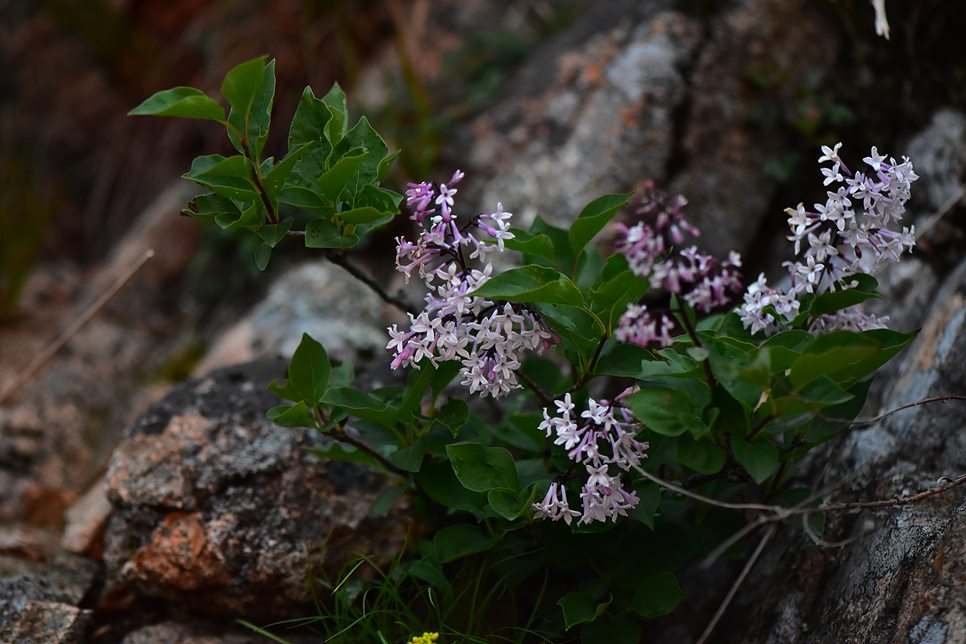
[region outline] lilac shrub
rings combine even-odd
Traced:
[[[768,503],[814,497],[809,490],[793,490],[796,463],[808,450],[844,431],[863,406],[873,372],[911,341],[913,335],[880,328],[882,320],[859,313],[854,304],[878,296],[872,274],[897,261],[914,246],[914,230],[900,225],[915,175],[909,160],[886,159],[873,147],[863,170],[850,171],[835,148],[822,148],[826,203],[787,210],[796,260],[788,263],[789,288],[771,288],[763,275],[746,287],[741,307],[730,311],[744,284],[739,254],[717,259],[688,242],[701,232],[684,217],[685,197],[664,195],[649,183],[635,212],[641,221],[619,226],[615,252],[606,257],[593,242],[632,195],[603,195],[584,206],[567,230],[536,219],[528,231],[510,227],[512,215],[502,208],[470,217],[456,209],[462,171],[442,183],[411,183],[403,196],[381,185],[395,156],[364,117],[350,127],[345,93],[336,85],[321,99],[306,87],[292,122],[285,156],[265,155],[274,95],[274,63],[260,57],[228,72],[221,102],[194,88],[172,88],[150,97],[131,114],[195,118],[221,124],[237,154],[198,157],[185,177],[207,189],[188,204],[185,215],[259,237],[255,263],[264,270],[277,246],[295,239],[340,265],[399,310],[412,310],[352,262],[351,248],[404,211],[419,229],[413,238],[397,237],[395,269],[426,284],[423,309],[408,313],[408,324],[389,326],[391,367],[420,370],[403,382],[378,388],[355,378],[351,363],[332,365],[321,343],[305,335],[293,356],[286,381],[270,388],[286,402],[267,412],[280,427],[312,428],[329,438],[313,452],[322,459],[358,462],[392,477],[371,508],[384,516],[401,496],[411,495],[417,541],[380,580],[401,580],[392,595],[432,624],[394,619],[384,631],[454,633],[445,616],[474,615],[510,622],[472,633],[481,641],[512,632],[560,642],[579,624],[581,641],[640,641],[639,623],[670,612],[684,597],[674,573],[729,537],[724,507],[691,509],[687,497]],[[498,272],[489,259],[507,250],[521,253],[523,265]],[[452,390],[454,381],[481,397],[501,398],[499,405],[470,405]],[[360,585],[346,601],[375,620]],[[472,588],[497,587],[500,595],[463,592],[468,579]],[[357,628],[358,619],[329,637]],[[662,483],[653,471],[682,483]]]
[[[851,171],[838,154],[842,144],[838,143],[832,148],[823,145],[819,164],[830,164],[821,170],[826,188],[831,186],[824,204],[816,203],[810,212],[801,202],[796,208],[786,208],[791,234],[786,238],[794,244],[794,253],[800,260],[785,262],[790,278],[790,288],[786,291],[769,287],[763,273],[747,290],[739,311],[743,324],[753,333],[763,332],[768,336],[788,328],[798,312],[800,299],[806,294],[817,295],[855,286],[852,277],[860,274],[875,275],[888,265],[899,262],[902,255],[916,246],[914,226],[897,226],[902,219],[912,183],[918,178],[907,156],[900,162],[879,154],[875,146],[864,160],[869,171]],[[866,314],[854,306],[837,312],[816,317],[808,330],[821,333],[837,330],[859,331],[883,327],[886,319]]]

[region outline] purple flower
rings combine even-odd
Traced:
[[[527,306],[475,297],[472,293],[490,278],[493,266],[484,259],[489,252],[503,252],[505,240],[513,238],[508,221],[512,217],[499,203],[496,212],[471,218],[461,225],[459,216],[454,212],[456,188],[464,174],[457,170],[448,183],[437,185],[426,182],[408,185],[407,204],[413,213],[411,218],[423,227],[415,241],[397,237],[396,265],[408,280],[415,274],[425,282],[429,290],[423,311],[410,318],[410,331],[400,331],[395,325],[389,329],[391,339],[386,348],[393,354],[392,369],[409,366],[417,369],[424,358],[434,365],[444,361],[461,361],[461,383],[474,393],[499,397],[519,386],[516,377],[524,352],[541,352],[556,341],[538,315]],[[469,260],[483,261],[480,267],[469,264]]]
[[[555,401],[558,416],[551,416],[547,409],[542,410],[544,419],[538,427],[549,436],[555,434],[554,444],[562,446],[570,460],[583,466],[587,476],[581,487],[582,512],[571,511],[566,503],[565,485],[560,482],[552,483],[543,501],[533,505],[535,519],[548,518],[555,521],[562,518],[569,524],[571,517],[580,517],[579,523],[610,520],[614,521],[638,504],[637,495],[624,489],[620,473],[639,465],[646,456],[647,444],[636,439],[641,426],[619,402],[589,399],[587,409],[576,416],[569,392],[562,401]],[[618,399],[630,392],[626,390]]]
[[[806,211],[800,203],[797,209],[786,209],[795,255],[801,255],[801,260],[785,263],[791,275],[791,289],[786,293],[766,286],[763,277],[748,287],[739,314],[745,326],[755,333],[762,331],[769,335],[785,329],[798,312],[797,298],[805,293],[819,294],[849,287],[849,277],[860,273],[875,274],[900,260],[903,253],[911,251],[915,244],[914,227],[897,227],[892,224],[902,220],[913,182],[918,178],[908,157],[899,162],[879,153],[875,146],[863,160],[871,170],[870,174],[849,171],[839,156],[840,142],[833,149],[823,146],[819,163],[832,162],[831,168],[822,168],[825,184],[840,183],[834,192],[828,191],[826,204],[815,204],[815,212]],[[843,329],[860,330],[882,326],[883,319],[865,315],[853,308],[813,320],[811,330],[818,332]],[[764,310],[770,305],[783,317],[780,321]],[[861,200],[861,208],[854,201]]]

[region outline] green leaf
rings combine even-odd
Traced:
[[[367,392],[347,386],[340,387],[328,389],[321,398],[321,402],[332,405],[345,410],[352,416],[373,422],[385,427],[394,427],[397,420],[396,410],[387,406],[385,402]]]
[[[433,538],[441,563],[445,563],[488,550],[495,544],[496,540],[491,536],[485,533],[477,527],[469,524],[457,524],[441,528]]]
[[[340,212],[336,216],[346,223],[355,225],[362,224],[385,223],[392,219],[392,215],[387,215],[385,212],[375,208],[367,206]]]
[[[506,248],[520,252],[526,256],[543,258],[552,261],[555,257],[555,252],[553,243],[549,236],[545,234],[533,234],[518,228],[512,228],[510,232],[514,234],[514,238],[505,240],[505,244]]]
[[[578,217],[570,227],[569,240],[571,248],[575,255],[579,255],[584,248],[606,224],[629,200],[633,193],[613,194],[601,196],[586,205]]]
[[[272,250],[272,246],[269,244],[264,242],[255,249],[254,260],[257,267],[260,271],[265,271],[270,261]]]
[[[305,87],[291,125],[288,137],[288,149],[292,150],[303,144],[311,144],[297,164],[296,173],[306,181],[312,183],[324,172],[325,163],[331,152],[332,147],[325,135],[325,128],[333,116],[330,109],[322,100],[315,97],[310,87]]]
[[[732,434],[730,442],[736,461],[749,473],[756,483],[760,484],[769,478],[777,469],[779,462],[779,455],[777,447],[767,439],[759,438],[751,442],[747,442],[736,434]]]
[[[281,405],[271,408],[267,414],[268,419],[283,427],[289,428],[300,427],[315,427],[315,420],[309,409],[302,400],[293,405]]]
[[[323,200],[316,190],[303,186],[299,186],[288,184],[282,188],[279,197],[279,203],[287,204],[317,215],[331,216],[334,212],[334,207]]]
[[[575,591],[569,593],[559,600],[558,604],[562,609],[566,631],[574,626],[580,624],[592,622],[605,612],[611,601],[599,603],[588,593],[581,591]]]
[[[491,509],[504,518],[511,521],[518,517],[531,507],[530,501],[525,502],[521,502],[519,493],[513,490],[500,488],[498,489],[492,489],[487,492],[487,502]]]
[[[306,225],[305,236],[305,248],[350,248],[359,242],[359,238],[355,235],[343,235],[333,223],[327,220],[321,219],[316,219],[311,221]]]
[[[644,386],[641,390],[625,398],[624,401],[638,420],[642,421],[647,428],[659,434],[673,437],[678,436],[689,430],[699,434],[705,430],[702,417],[703,408],[697,408],[691,396],[681,390],[658,386]]]
[[[440,562],[427,558],[422,558],[414,562],[409,565],[408,574],[427,582],[446,596],[452,595],[452,588],[441,566]]]
[[[387,516],[395,504],[406,492],[409,488],[409,484],[401,484],[399,485],[392,485],[383,490],[372,503],[370,507],[370,513],[375,516],[383,517]]]
[[[583,301],[580,290],[570,279],[552,268],[534,265],[529,265],[508,270],[492,278],[471,294],[477,296],[522,303],[542,303],[580,306]]]
[[[450,464],[439,459],[433,459],[423,464],[416,476],[416,480],[419,486],[429,498],[447,508],[454,510],[469,512],[479,517],[483,515],[486,507],[486,502],[483,494],[470,491],[461,484],[456,477]]]
[[[243,210],[237,219],[233,219],[233,214],[229,213],[215,216],[215,223],[225,230],[236,230],[245,228],[257,232],[262,227],[264,219],[264,209],[259,201],[255,201]]]
[[[343,140],[333,148],[333,156],[338,156],[342,150],[349,150],[360,147],[368,152],[359,170],[358,174],[353,178],[355,185],[349,187],[353,195],[365,185],[377,179],[380,163],[388,154],[388,148],[384,140],[371,126],[366,117],[361,117],[354,127],[345,132]]]
[[[389,459],[394,465],[403,470],[409,472],[419,472],[429,447],[426,437],[422,436],[411,445],[397,450],[390,455]]]
[[[550,238],[553,245],[554,253],[553,261],[557,268],[565,274],[572,274],[575,268],[577,257],[570,246],[569,236],[567,231],[544,222],[539,216],[535,218],[530,231],[534,235],[545,235]]]
[[[719,383],[747,410],[753,409],[760,400],[762,389],[756,379],[764,373],[764,367],[760,363],[750,367],[757,357],[757,347],[726,336],[717,338],[708,332],[698,332],[703,344],[709,353],[709,361],[713,372]]]
[[[686,596],[673,573],[664,570],[641,580],[630,600],[629,605],[630,609],[645,619],[653,619],[670,613]]]
[[[187,118],[225,122],[225,115],[223,107],[198,89],[183,86],[157,92],[128,113],[128,116],[148,115]]]
[[[695,440],[687,434],[679,438],[677,445],[677,458],[680,463],[699,473],[706,474],[714,474],[721,470],[725,462],[725,451],[706,439]]]
[[[316,405],[326,393],[331,372],[331,366],[323,346],[305,332],[300,343],[293,355],[289,368],[289,384],[293,389],[295,394],[310,407]]]
[[[299,160],[308,150],[312,143],[306,143],[296,147],[288,152],[285,158],[267,172],[264,177],[264,185],[267,195],[273,206],[277,206],[282,190]]]
[[[639,500],[637,505],[627,513],[629,517],[646,525],[653,530],[654,528],[654,516],[659,506],[661,497],[661,491],[660,487],[653,483],[646,481],[640,481],[635,484],[634,488]]]
[[[644,348],[632,344],[616,343],[608,352],[606,348],[595,369],[595,374],[636,378],[640,376],[642,363],[646,361],[653,362],[651,352]]]
[[[875,329],[859,333],[843,332],[834,332],[820,336],[807,345],[798,359],[791,367],[790,381],[797,387],[802,387],[809,382],[824,375],[846,388],[877,369],[890,359],[915,337],[915,333],[906,334],[886,329]]]
[[[249,160],[243,156],[238,155],[226,158],[220,155],[208,155],[195,158],[188,173],[184,174],[183,178],[197,183],[224,197],[241,201],[251,202],[257,198],[256,191],[252,182],[253,168]]]
[[[364,148],[353,148],[347,152],[328,170],[318,178],[317,183],[319,194],[324,200],[335,203],[352,178],[356,175],[369,155],[368,151]]]
[[[347,117],[348,112],[346,95],[338,83],[335,83],[328,93],[321,100],[329,107],[331,114],[331,118],[326,124],[324,128],[324,135],[333,147],[339,143],[346,133]]]
[[[212,193],[195,196],[180,213],[183,215],[207,223],[212,221],[217,217],[233,221],[237,220],[242,214],[237,205],[231,199]]]
[[[273,248],[282,240],[290,229],[294,222],[293,218],[288,218],[277,224],[267,224],[259,226],[255,231],[258,236],[268,245]]]
[[[446,427],[455,439],[469,417],[469,408],[465,401],[455,398],[450,398],[436,414],[434,421]]]
[[[629,304],[636,303],[647,291],[649,287],[649,281],[639,277],[629,270],[625,270],[604,282],[592,290],[590,300],[594,310],[607,321],[608,331],[612,332]]]
[[[446,446],[446,451],[454,471],[461,484],[471,491],[482,492],[497,488],[515,490],[519,488],[517,473],[512,456],[508,450],[498,447],[485,447],[477,443],[457,443]]]
[[[221,87],[221,93],[228,101],[231,107],[228,118],[230,141],[239,152],[254,159],[259,159],[268,135],[275,89],[275,60],[265,64],[263,56],[238,65],[228,72]]]
[[[858,282],[857,286],[846,289],[824,293],[815,297],[808,311],[809,315],[814,317],[825,314],[830,314],[856,305],[870,299],[884,299],[883,295],[877,291],[877,281],[869,275],[857,275],[846,279]]]
[[[411,372],[407,377],[407,381],[402,400],[399,405],[398,412],[399,420],[404,423],[409,422],[415,412],[420,409],[420,404],[427,389],[432,383],[437,371],[428,360],[424,359],[417,370]]]

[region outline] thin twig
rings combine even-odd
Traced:
[[[325,259],[341,267],[368,287],[385,302],[405,313],[410,313],[415,315],[418,311],[407,302],[386,292],[378,282],[349,260],[344,254],[328,249],[319,249]],[[285,237],[303,239],[306,231],[288,231]]]
[[[713,631],[752,569],[759,558],[768,542],[774,534],[776,530],[776,526],[770,526],[747,561],[744,567],[718,608],[711,620],[698,640],[696,644],[705,644],[709,639]]]
[[[686,489],[649,473],[638,465],[632,465],[633,468],[644,477],[662,487],[699,501],[706,504],[727,509],[772,512],[783,509],[776,506],[753,503],[733,503],[720,501]]]
[[[40,353],[33,360],[17,377],[15,381],[0,393],[0,402],[4,401],[27,382],[52,359],[55,354],[115,295],[122,289],[125,285],[154,255],[154,249],[147,249],[135,264],[130,267],[55,340]]]
[[[873,417],[866,419],[859,419],[851,421],[844,419],[828,417],[821,414],[815,414],[819,419],[831,422],[849,422],[851,428],[870,426],[894,414],[904,410],[920,406],[937,402],[945,402],[955,400],[962,401],[966,401],[966,395],[962,395],[952,394],[927,398],[904,404]]]
[[[531,378],[522,371],[517,371],[517,378],[528,388],[536,394],[547,407],[553,406],[554,398],[546,392]]]
[[[963,186],[938,209],[918,230],[916,236],[917,241],[920,239],[960,201],[966,194],[966,186]]]

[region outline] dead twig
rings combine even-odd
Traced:
[[[126,284],[154,255],[154,249],[149,249],[130,267],[56,339],[34,358],[26,368],[19,373],[15,381],[0,393],[0,403],[4,402],[7,398],[17,391],[48,363],[51,358],[68,342],[72,339],[81,328],[112,298],[123,288]]]
[[[745,564],[737,579],[735,581],[722,601],[714,615],[697,642],[697,644],[705,644],[709,639],[714,629],[718,623],[764,550],[765,547],[776,531],[776,526],[770,526]]]

